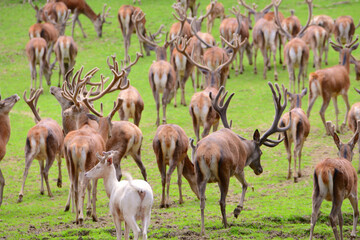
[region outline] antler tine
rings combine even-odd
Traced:
[[[105,3],[103,7],[103,10],[101,15],[101,19],[103,23],[110,23],[109,24],[112,22],[107,22],[106,19],[107,17],[111,17],[109,15],[110,9],[111,11],[111,7],[109,7],[106,11],[105,13],[105,11],[107,4]]]
[[[50,18],[49,14],[48,16],[48,11],[45,10],[44,13],[45,17],[48,23],[49,22],[53,24],[53,25],[57,25],[57,22]]]
[[[219,99],[221,95],[224,90],[224,86],[221,86],[217,94],[214,99],[211,92],[209,94],[210,100],[211,98],[212,105],[215,110],[220,116],[224,127],[229,129],[232,127],[228,123],[226,114],[229,104],[231,100],[234,95],[234,93],[232,93],[226,101],[224,105],[223,103],[225,98],[227,94],[227,91],[224,95],[220,101],[219,103]]]
[[[334,123],[333,125],[331,121],[327,121],[326,124],[327,129],[329,130],[331,136],[334,136],[335,131],[335,127]]]
[[[247,39],[246,37],[240,44],[241,38],[241,36],[239,36],[236,34],[234,34],[234,38],[233,40],[235,44],[233,45],[227,41],[221,35],[220,37],[229,47],[233,49],[233,52],[231,56],[228,60],[217,67],[214,71],[218,71],[226,66],[232,62],[236,56],[236,54],[239,48],[246,43]]]
[[[101,156],[97,151],[96,154],[97,159],[98,157],[99,162],[104,162],[107,157],[105,154],[107,153],[105,152],[103,152],[103,156]]]
[[[308,27],[311,21],[312,15],[313,6],[312,4],[312,0],[306,0],[307,4],[308,4],[308,8],[309,14],[306,24],[300,31],[297,35],[299,37],[301,37],[305,31]]]
[[[82,101],[90,111],[94,114],[99,117],[103,117],[102,113],[99,113],[89,101],[89,98],[85,97]]]
[[[200,21],[204,21],[202,20],[208,17],[208,16],[213,10],[217,1],[215,0],[216,1],[211,1],[211,6],[209,10],[204,14],[206,15],[201,15],[199,18]]]
[[[281,94],[279,86],[276,82],[275,86],[278,93],[278,97],[275,91],[274,87],[271,82],[267,82],[271,90],[275,107],[275,115],[274,120],[272,125],[264,134],[260,139],[259,143],[260,145],[264,144],[264,145],[269,147],[273,147],[279,144],[282,140],[277,140],[279,141],[268,139],[267,139],[270,135],[276,132],[283,132],[290,128],[291,117],[291,113],[290,116],[290,120],[288,126],[280,128],[278,127],[278,123],[284,110],[285,110],[287,103],[287,89],[282,84],[282,89],[284,97],[284,102],[285,103],[281,104]]]
[[[200,69],[202,69],[205,71],[210,72],[213,71],[209,68],[196,62],[193,58],[189,56],[189,54],[185,51],[190,41],[190,38],[189,40],[185,40],[187,39],[183,37],[181,38],[179,38],[178,41],[175,42],[175,46],[177,50],[185,56],[190,63],[196,66]],[[181,44],[181,49],[180,47]]]
[[[271,8],[272,6],[273,8],[273,3],[270,3],[270,4],[263,8],[260,12],[264,12]]]
[[[31,6],[37,11],[38,11],[38,6],[34,5],[32,1],[33,0],[30,0],[28,1]]]
[[[134,24],[136,31],[136,33],[138,37],[141,41],[145,42],[152,46],[156,48],[158,45],[154,42],[151,41],[141,34],[141,33],[138,28],[138,22],[140,22],[145,16],[145,14],[141,11],[135,11],[132,17],[132,21]]]
[[[338,47],[343,48],[343,46],[334,42],[331,40],[328,42],[334,46]]]
[[[360,90],[354,87],[355,91],[360,94]]]
[[[137,63],[140,58],[140,57],[144,56],[140,53],[138,52],[136,53],[136,57],[135,61],[131,62],[130,56],[128,54],[128,59],[130,63],[130,64],[126,66],[126,64],[123,69],[126,70],[130,70],[132,66],[133,66]]]
[[[194,36],[196,36],[197,39],[208,48],[215,47],[209,44],[198,35],[197,32],[194,27],[194,24],[196,20],[196,18],[195,16],[191,22],[191,29]]]
[[[239,4],[243,6],[248,9],[249,12],[253,14],[256,13],[254,9],[248,5],[242,0],[239,0]]]
[[[155,40],[159,34],[163,34],[166,33],[161,30],[165,27],[163,24],[159,27],[158,31],[151,35]]]
[[[186,11],[184,11],[184,10],[180,5],[180,3],[176,3],[172,5],[172,7],[176,12],[179,16],[178,16],[174,13],[172,13],[172,14],[176,20],[180,21],[178,22],[182,22],[186,21],[187,17],[186,19]]]
[[[23,96],[24,101],[25,101],[32,111],[35,117],[36,121],[35,121],[36,123],[41,121],[41,119],[37,110],[36,109],[37,102],[39,98],[40,94],[44,91],[41,89],[37,89],[36,91],[32,90],[30,92],[30,99],[27,99],[26,94],[27,94],[26,90],[24,91]]]
[[[121,106],[123,102],[123,99],[119,98],[118,97],[116,102],[114,102],[114,106],[111,112],[109,113],[108,118],[111,120],[116,112],[118,111]]]
[[[111,65],[109,61],[109,56],[106,61],[111,71],[112,70],[113,70],[117,72],[118,73],[119,73],[118,66],[118,64],[116,60],[116,55],[114,54],[115,55],[111,55],[111,57],[113,61],[113,65]]]
[[[272,1],[274,8],[275,18],[275,22],[279,30],[285,35],[288,40],[292,39],[292,35],[287,31],[283,28],[279,17],[279,12],[278,8],[281,2],[281,0],[278,1],[274,0]]]
[[[354,40],[344,46],[347,48],[349,48],[353,46],[356,42],[357,40],[358,42],[359,36],[358,34],[355,39],[356,40]]]

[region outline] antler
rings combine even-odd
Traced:
[[[183,28],[186,21],[187,21],[186,10],[185,8],[185,10],[181,7],[180,3],[175,3],[177,4],[173,4],[172,7],[176,12],[179,16],[178,16],[174,13],[172,13],[175,19],[177,19],[180,23],[180,28],[178,32],[176,37],[175,38],[182,35]],[[188,35],[187,37],[189,37]]]
[[[308,8],[309,14],[306,25],[303,27],[297,35],[297,37],[301,37],[302,35],[305,31],[309,25],[311,21],[312,13],[313,6],[312,3],[313,0],[306,0],[307,5],[308,3]]]
[[[282,89],[284,98],[284,102],[281,106],[281,94],[279,86],[276,82],[275,85],[278,93],[278,97],[271,82],[267,82],[272,92],[275,108],[275,115],[274,120],[272,125],[264,134],[260,139],[259,144],[262,145],[262,144],[269,147],[274,147],[278,145],[283,139],[279,140],[272,140],[267,138],[272,134],[276,132],[283,132],[290,128],[291,117],[291,113],[290,116],[290,120],[288,126],[281,128],[278,127],[278,123],[284,110],[285,110],[287,103],[287,89],[282,84]]]
[[[123,99],[119,98],[118,97],[116,102],[114,102],[114,106],[112,110],[107,117],[111,120],[116,112],[118,111],[121,106],[123,102]]]
[[[30,99],[27,99],[26,94],[27,93],[26,90],[24,91],[23,96],[24,101],[26,102],[32,111],[35,117],[35,121],[36,123],[41,121],[41,119],[39,115],[39,110],[40,109],[36,110],[37,102],[39,98],[40,94],[42,94],[43,90],[42,89],[38,89],[35,91],[36,90],[31,90],[30,93]]]
[[[127,75],[128,75],[130,71],[132,66],[133,66],[138,62],[139,58],[143,56],[141,53],[137,52],[136,54],[136,58],[135,61],[131,62],[130,56],[128,55],[126,60],[122,60],[121,63],[121,69],[126,71]],[[116,55],[112,56],[113,60],[114,63],[115,60],[115,56]],[[129,63],[127,66],[126,62],[130,62]],[[108,62],[108,64],[110,68],[111,69],[110,65],[109,64]],[[118,70],[117,71],[118,73]]]
[[[232,62],[236,56],[236,54],[240,47],[246,43],[247,42],[247,38],[245,38],[241,43],[241,36],[239,36],[236,34],[234,34],[233,39],[231,42],[234,42],[234,44],[229,43],[226,39],[221,36],[220,37],[222,41],[230,47],[233,51],[231,57],[229,57],[228,61],[218,66],[214,71],[218,71],[224,67]]]
[[[102,154],[104,156],[101,156],[97,151],[96,156],[100,162],[103,162],[104,161],[111,156],[112,156],[118,153],[118,151],[110,150],[112,151],[106,151],[108,152],[103,151]]]
[[[155,48],[159,46],[154,42],[151,41],[141,34],[141,33],[138,28],[138,23],[144,19],[145,15],[141,10],[135,10],[132,16],[132,21],[134,24],[138,38],[142,41],[147,43]]]
[[[214,47],[214,46],[209,44],[200,37],[197,33],[197,32],[194,27],[194,23],[196,22],[196,18],[195,16],[191,22],[191,29],[194,36],[196,36],[196,38],[208,48]]]
[[[108,17],[110,17],[109,14],[110,9],[111,11],[111,7],[109,7],[106,11],[105,13],[105,11],[107,4],[104,4],[102,14],[100,15],[102,23],[107,23],[111,24],[111,22],[107,22],[106,19]]]
[[[354,39],[356,40],[354,40],[344,46],[347,48],[349,48],[353,46],[359,38],[359,35],[356,35],[358,36]]]
[[[206,18],[207,18],[209,14],[213,11],[214,8],[216,3],[217,3],[217,0],[213,1],[211,1],[211,5],[209,10],[207,11],[205,15],[201,15],[199,18],[199,22],[200,20],[201,22]]]
[[[292,35],[283,28],[282,25],[281,21],[280,21],[278,8],[281,2],[281,0],[278,1],[274,0],[273,1],[273,3],[275,15],[275,22],[279,29],[282,33],[283,34],[285,35],[288,40],[292,39]]]
[[[254,10],[255,9],[245,3],[243,0],[239,0],[239,4],[240,4],[246,8],[250,13],[254,14],[257,12]]]
[[[225,104],[223,103],[228,93],[228,91],[226,91],[222,98],[221,96],[220,102],[219,99],[220,97],[225,88],[223,87],[225,86],[221,86],[219,90],[219,91],[215,97],[216,98],[213,97],[211,91],[209,94],[210,100],[211,98],[212,105],[215,110],[220,116],[223,124],[225,128],[231,129],[232,121],[233,120],[230,120],[230,124],[228,124],[227,117],[226,115],[227,109],[231,100],[234,95],[234,93],[232,93],[226,101]]]

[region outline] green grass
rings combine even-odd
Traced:
[[[207,184],[205,216],[206,237],[210,239],[306,239],[309,235],[311,210],[312,178],[314,164],[327,157],[336,157],[336,148],[331,138],[324,136],[324,130],[318,113],[322,99],[318,99],[313,109],[311,117],[311,131],[303,150],[303,176],[297,184],[287,179],[287,161],[283,143],[272,149],[262,146],[263,155],[262,162],[264,172],[256,177],[250,168],[246,168],[245,175],[249,186],[243,211],[236,220],[231,213],[240,199],[241,187],[235,178],[231,180],[227,203],[228,229],[223,228],[218,200],[220,196],[217,184]],[[18,193],[21,187],[24,167],[24,148],[27,131],[34,125],[32,113],[22,99],[14,108],[10,115],[12,132],[7,148],[7,153],[0,165],[6,180],[3,204],[0,209],[0,239],[106,239],[116,237],[112,219],[109,215],[108,202],[101,179],[98,185],[97,205],[98,223],[93,223],[88,217],[82,227],[74,224],[75,214],[63,211],[68,192],[69,182],[64,159],[62,168],[63,176],[63,188],[56,188],[57,169],[53,166],[50,170],[50,176],[53,198],[39,194],[40,181],[38,164],[34,161],[26,182],[23,203],[17,204]],[[184,205],[177,204],[178,194],[175,172],[170,190],[172,203],[170,209],[159,209],[161,190],[161,180],[152,148],[152,140],[156,130],[155,122],[156,118],[155,104],[148,81],[148,69],[155,57],[153,52],[150,57],[142,58],[133,68],[130,75],[131,84],[139,90],[145,102],[145,108],[140,125],[144,138],[142,150],[142,159],[146,167],[149,182],[153,188],[155,201],[148,235],[150,239],[193,239],[200,238],[200,215],[199,202],[191,191],[186,181],[183,181]],[[30,73],[24,47],[28,40],[28,28],[35,22],[34,11],[29,4],[22,5],[20,0],[2,0],[0,4],[0,91],[3,98],[16,93],[21,96],[24,90],[28,90],[30,86]],[[231,77],[227,82],[227,89],[235,93],[228,112],[229,119],[233,119],[233,131],[247,138],[251,138],[254,130],[258,128],[263,133],[273,121],[274,109],[272,99],[266,80],[262,79],[261,71],[263,66],[262,57],[258,57],[258,67],[260,74],[254,75],[251,67],[245,59],[245,74],[236,77],[231,70]],[[113,23],[103,27],[103,38],[98,39],[91,23],[85,16],[79,17],[89,38],[84,39],[77,25],[75,31],[75,39],[79,48],[75,70],[84,65],[84,72],[98,66],[101,70],[95,75],[98,80],[101,73],[112,78],[105,59],[115,53],[119,61],[124,55],[123,41],[115,13],[121,4],[131,4],[130,0],[123,1],[109,0],[107,4],[112,7]],[[147,28],[154,33],[162,23],[168,30],[174,21],[171,5],[172,1],[166,0],[143,0],[142,8],[146,14]],[[333,1],[316,0],[313,14],[326,14],[335,18],[340,15],[352,15],[356,23],[360,4],[357,0],[348,4],[330,6]],[[187,107],[174,108],[171,103],[167,109],[167,122],[180,125],[190,137],[194,137],[191,120]],[[38,103],[41,117],[50,117],[61,123],[60,108],[54,97],[49,94],[49,86],[44,86],[45,90]],[[316,238],[328,239],[333,237],[328,218],[332,203],[324,202],[321,209],[321,214],[315,229]],[[300,0],[283,1],[280,10],[289,17],[289,9],[293,7],[304,25],[307,17],[307,6]],[[344,233],[345,238],[349,238],[352,222],[352,210],[349,202],[345,201],[342,208],[345,222]],[[141,174],[131,157],[122,160],[122,169],[128,171],[136,178],[142,178]],[[360,87],[355,78],[353,67],[351,67],[349,98],[351,105],[360,99],[352,87]],[[102,99],[106,113],[110,110],[117,94],[110,94]],[[288,86],[288,75],[278,63],[279,83]],[[132,60],[139,48],[136,36],[133,34],[130,52]],[[88,0],[89,5],[98,13],[103,7],[103,1]],[[329,66],[337,64],[338,54],[330,48],[329,57]],[[335,120],[333,105],[331,103],[326,113],[327,120]],[[186,89],[186,100],[188,104],[194,91],[188,82]],[[212,33],[219,42],[219,21],[217,19]],[[341,121],[345,112],[345,104],[339,99],[340,116]],[[353,134],[349,131],[339,137],[346,143]],[[223,0],[226,11],[235,1]],[[256,1],[260,9],[269,3],[267,1]],[[57,85],[58,77],[56,71],[52,77],[53,85]],[[358,154],[355,148],[354,167],[358,166]],[[204,9],[209,1],[201,0],[200,9]],[[313,71],[311,54],[308,73]],[[273,80],[273,69],[267,75],[269,80]],[[307,96],[303,103],[304,110],[307,105]],[[360,58],[359,49],[353,54]],[[69,26],[65,34],[72,33]],[[42,6],[45,0],[36,2]]]

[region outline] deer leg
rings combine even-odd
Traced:
[[[189,74],[188,73],[184,73],[184,75],[180,82],[181,94],[181,104],[184,106],[186,106],[185,93],[185,84]]]
[[[345,116],[344,121],[341,126],[341,132],[344,133],[345,133],[346,129],[347,117],[350,109],[350,105],[348,100],[348,96],[349,95],[346,94],[342,95],[344,101],[346,105],[346,112]]]
[[[338,215],[339,223],[339,230],[341,239],[343,239],[343,219],[341,209],[340,210]]]
[[[295,87],[294,68],[293,64],[288,64],[287,67],[288,72],[289,76],[289,92],[293,93],[292,92],[292,87],[294,90],[293,92],[295,93]]]
[[[117,211],[113,211],[112,213],[114,224],[115,224],[116,234],[118,240],[122,238],[121,223],[121,219],[116,212]],[[125,236],[126,234],[126,229],[128,229],[126,223],[125,224]]]
[[[1,206],[3,198],[3,192],[5,184],[5,180],[1,170],[0,168],[0,206]]]
[[[194,110],[191,106],[190,108],[190,114],[192,118],[194,132],[197,139],[197,143],[200,139],[199,133],[200,129],[200,125],[199,120],[197,116],[196,114],[195,116]]]
[[[165,159],[162,159],[162,156],[158,156],[163,160],[158,160],[158,167],[161,175],[162,191],[162,195],[161,199],[160,208],[164,208],[165,206],[165,194],[166,176],[166,170]],[[163,155],[162,151],[161,153],[160,151],[160,155]]]
[[[79,19],[78,18],[77,16],[76,20],[82,32],[84,38],[87,38],[87,36],[84,31],[81,23]]]
[[[351,233],[351,237],[352,239],[356,239],[356,228],[359,216],[358,203],[358,199],[357,194],[353,195],[350,194],[349,199],[351,203],[353,210],[353,228]]]
[[[297,75],[298,87],[298,93],[302,92],[301,91],[300,89],[301,81],[302,75],[303,77],[304,68],[303,64],[300,64],[299,68],[298,77]],[[302,89],[304,89],[304,77],[303,80]],[[293,74],[295,75],[295,73]],[[293,77],[295,78],[295,76]]]
[[[329,44],[330,38],[331,40],[330,35],[326,42],[324,51],[325,53],[325,65],[328,65],[328,56]]]
[[[255,44],[254,46],[254,74],[257,74],[257,69],[256,64],[257,56],[258,48]]]
[[[83,185],[84,191],[84,199],[85,197],[85,191],[87,191],[87,203],[86,212],[86,216],[91,217],[92,213],[92,209],[91,204],[92,204],[91,193],[91,186],[92,188],[91,183],[89,179],[88,184],[86,188]],[[83,209],[82,207],[81,209]],[[83,201],[84,203],[84,200]]]
[[[25,165],[25,169],[23,175],[23,181],[21,189],[19,194],[18,201],[18,202],[22,202],[23,196],[24,191],[25,183],[28,173],[30,167],[32,163],[34,158],[33,154],[29,156],[26,156]]]
[[[44,193],[44,187],[43,183],[44,177],[43,173],[44,169],[44,161],[42,160],[37,161],[39,162],[40,170],[40,174],[41,178],[40,182],[41,182],[40,190],[40,194],[43,195]]]
[[[336,132],[339,133],[340,133],[339,127],[338,124],[338,117],[339,111],[337,103],[337,97],[335,96],[336,97],[332,97],[333,102],[335,111],[336,121]]]
[[[44,62],[41,60],[40,59],[39,68],[40,68],[39,71],[39,89],[42,89],[42,79],[44,66]],[[36,88],[36,82],[35,84],[35,90]]]
[[[245,196],[247,190],[248,184],[245,179],[244,172],[244,171],[239,172],[241,173],[236,173],[235,176],[242,185],[242,193],[239,204],[234,210],[234,215],[236,219],[240,213],[243,209],[243,204]]]
[[[166,112],[167,100],[164,96],[164,95],[163,93],[162,99],[163,115],[163,117],[162,124],[166,124]],[[174,96],[176,100],[176,90],[175,92],[175,96]]]
[[[288,166],[288,174],[287,179],[290,179],[292,174],[291,165],[291,142],[290,142],[288,137],[286,131],[284,133],[285,137],[284,142],[285,148],[287,152]]]
[[[310,113],[312,108],[314,104],[316,99],[318,96],[317,92],[313,92],[311,88],[311,86],[309,87],[310,89],[309,100],[307,112],[307,116],[308,118],[310,117]]]
[[[151,208],[144,210],[145,213],[142,219],[142,238],[143,240],[147,240],[147,233],[150,222],[151,212]]]
[[[157,89],[156,92],[153,93],[155,101],[156,103],[157,117],[156,124],[158,128],[160,121],[159,113],[160,107],[159,97],[159,93]]]
[[[173,158],[169,160],[169,168],[166,174],[166,195],[165,206],[167,209],[170,205],[169,190],[170,186],[171,176],[173,172],[177,166],[178,159],[174,159],[176,158],[174,156]]]
[[[327,130],[325,116],[325,112],[330,102],[330,98],[324,98],[323,101],[322,106],[320,110],[320,114],[321,118],[326,130],[327,135],[330,135],[330,132],[328,128]]]
[[[141,160],[141,148],[139,148],[137,153],[131,153],[131,155],[135,161],[135,162],[140,169],[143,177],[146,182],[147,180],[147,176],[146,169]]]
[[[136,220],[134,216],[125,215],[124,218],[125,221],[128,226],[128,228],[129,228],[133,231],[134,239],[134,240],[138,240],[139,236],[139,235],[141,231],[139,227],[136,222]],[[125,236],[125,239],[127,240],[129,236],[127,236],[129,235]]]
[[[310,232],[310,240],[312,239],[316,222],[317,220],[320,208],[321,205],[324,198],[319,193],[319,186],[315,186],[315,179],[314,182],[314,190],[312,198],[312,209],[311,222],[310,227],[311,225]],[[314,177],[316,177],[315,175]]]
[[[53,195],[51,191],[48,179],[48,174],[49,170],[53,163],[55,159],[55,158],[54,154],[49,154],[49,150],[48,153],[48,154],[44,170],[43,170],[42,174],[44,177],[47,188],[48,194],[49,197],[53,197]]]
[[[218,184],[220,189],[220,192],[221,194],[219,203],[220,205],[222,215],[224,227],[226,228],[228,227],[226,213],[226,197],[228,192],[229,182],[229,176],[219,176],[221,180]],[[221,174],[220,171],[219,174]]]
[[[359,156],[359,160],[358,171],[356,172],[360,173],[360,138],[358,141],[358,146]]]
[[[244,70],[243,61],[244,55],[244,51],[245,51],[244,47],[241,47],[239,54],[239,64],[240,74],[243,74]]]
[[[268,69],[267,65],[268,61],[267,50],[265,49],[261,49],[261,50],[264,60],[263,76],[264,79],[266,79],[266,73]]]
[[[301,170],[301,160],[302,150],[304,142],[302,142],[299,144],[298,153],[298,163],[299,161],[298,166],[299,170],[298,172],[298,176],[301,177],[302,177]]]
[[[181,185],[182,187],[182,174],[184,165],[181,160],[180,162],[179,160],[179,163],[177,167],[178,180],[179,196],[179,204],[181,204],[185,201],[183,201],[182,192]]]
[[[96,200],[97,188],[97,179],[94,179],[93,181],[92,198],[92,218],[94,222],[97,222],[98,220],[96,213],[96,202],[97,198]]]
[[[252,53],[252,47],[250,43],[248,42],[246,45],[245,49],[248,60],[249,65],[252,65],[253,64]]]
[[[198,191],[200,196],[200,200],[201,218],[201,235],[204,235],[205,233],[204,219],[205,201],[205,193],[207,180],[202,174],[198,174],[200,175],[197,175],[197,179]],[[198,170],[199,169],[195,170],[198,171]]]
[[[337,228],[338,215],[341,213],[341,207],[343,200],[343,199],[339,192],[335,192],[333,194],[332,209],[330,215],[330,222],[335,238],[336,239],[340,239],[339,234]],[[335,181],[334,180],[334,185],[335,185]],[[335,186],[334,187],[334,191],[335,191]],[[341,238],[342,240],[342,235]]]
[[[209,133],[211,128],[211,124],[210,124],[206,122],[204,124],[204,128],[203,132],[201,136],[202,136],[202,138],[206,137]]]
[[[285,44],[285,41],[280,34],[278,35],[279,39],[279,64],[282,64],[283,63],[282,58],[282,52],[281,50],[282,44]],[[276,51],[275,52],[276,54]]]
[[[278,80],[278,76],[276,62],[276,46],[272,48],[273,53],[273,57],[274,71],[274,78],[276,82]],[[281,44],[278,45],[281,46]]]
[[[125,228],[124,226],[125,230],[125,234],[124,232],[125,240],[126,240],[130,239],[129,238],[130,227],[129,226],[126,222],[125,220],[124,222]]]
[[[80,182],[79,197],[77,213],[78,213],[78,217],[77,221],[80,225],[82,224],[84,219],[83,212],[83,208],[85,196],[86,190],[88,186],[89,183],[89,179],[84,177],[84,175],[85,174],[81,173]],[[90,204],[91,206],[91,203]]]

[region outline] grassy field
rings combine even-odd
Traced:
[[[318,113],[322,99],[318,99],[310,116],[311,132],[304,146],[302,166],[303,176],[298,183],[286,179],[288,162],[283,144],[271,149],[263,146],[262,164],[265,171],[257,177],[250,168],[246,168],[245,175],[249,186],[243,211],[236,220],[231,213],[238,203],[241,193],[241,185],[235,178],[231,180],[227,202],[228,229],[224,229],[218,202],[220,195],[217,184],[207,184],[205,213],[206,239],[308,239],[310,226],[312,183],[312,175],[315,164],[326,157],[336,157],[336,148],[331,137],[326,136]],[[3,204],[0,209],[0,239],[107,239],[115,237],[115,228],[108,209],[108,201],[101,179],[98,185],[97,208],[99,222],[94,223],[90,218],[86,218],[83,226],[78,226],[74,223],[75,217],[74,213],[64,211],[69,185],[69,181],[64,160],[62,165],[63,179],[63,188],[56,188],[57,170],[55,164],[50,170],[50,175],[53,198],[39,194],[40,180],[38,165],[35,160],[28,175],[22,204],[17,202],[18,194],[21,187],[24,164],[24,148],[27,131],[34,125],[32,113],[23,100],[15,105],[10,115],[12,132],[5,157],[0,165],[6,181]],[[149,182],[153,188],[155,201],[153,209],[151,225],[148,232],[149,239],[200,239],[200,216],[199,201],[191,191],[186,181],[182,181],[185,203],[179,206],[175,172],[172,179],[171,192],[171,208],[160,210],[161,180],[152,148],[152,140],[155,133],[156,108],[148,81],[148,69],[155,57],[153,52],[150,57],[143,57],[133,68],[130,75],[131,84],[139,90],[145,102],[145,108],[140,125],[144,138],[142,149],[142,159],[146,167]],[[30,73],[25,51],[25,46],[28,40],[28,28],[35,22],[34,11],[29,4],[21,4],[19,0],[1,0],[0,5],[0,94],[4,98],[16,93],[21,97],[24,90],[30,89]],[[271,94],[266,80],[262,79],[261,71],[263,66],[261,55],[258,59],[258,67],[260,74],[254,76],[252,68],[245,59],[245,74],[236,77],[232,69],[226,88],[235,94],[228,111],[229,119],[233,119],[233,131],[247,138],[251,138],[255,129],[259,129],[262,133],[270,127],[273,119],[274,109]],[[112,23],[104,26],[102,38],[98,38],[89,19],[83,16],[79,17],[89,38],[84,39],[78,26],[75,31],[75,39],[79,48],[75,70],[84,65],[84,72],[98,66],[101,70],[95,76],[100,80],[100,74],[112,77],[106,63],[106,58],[115,53],[119,61],[124,55],[122,35],[117,21],[116,12],[122,4],[131,4],[131,0],[122,1],[110,0],[106,2],[111,7]],[[174,21],[171,5],[173,1],[165,0],[143,0],[141,7],[147,15],[147,28],[154,33],[162,23],[168,30]],[[315,0],[314,14],[327,14],[334,18],[340,15],[352,15],[357,24],[360,5],[359,0],[351,0],[349,4],[332,5],[335,1]],[[187,107],[181,106],[175,109],[171,103],[167,109],[167,122],[180,125],[190,137],[194,137],[191,120]],[[44,93],[39,100],[40,116],[52,118],[61,123],[60,107],[55,99],[49,92],[49,86],[44,86]],[[331,203],[323,202],[320,216],[315,229],[315,237],[321,239],[328,239],[334,237],[327,217],[331,209]],[[289,9],[294,8],[302,23],[307,20],[307,6],[300,0],[285,0],[280,7],[285,16],[289,16]],[[349,202],[345,201],[342,208],[345,222],[344,231],[345,238],[349,238],[352,224],[352,210]],[[354,69],[351,65],[349,97],[351,105],[360,99],[353,87],[359,88],[359,83],[355,81]],[[142,178],[141,174],[131,157],[122,160],[122,169],[128,171],[136,178]],[[105,113],[110,110],[117,94],[110,94],[103,99]],[[279,83],[288,86],[288,74],[278,63]],[[98,13],[102,8],[104,1],[88,0],[89,5]],[[133,59],[139,48],[136,37],[133,34],[130,52]],[[338,54],[330,48],[329,55],[329,65],[337,64]],[[335,111],[331,103],[326,113],[328,120],[335,121]],[[339,99],[340,114],[338,119],[343,120],[346,105]],[[186,88],[186,102],[190,101],[193,90],[188,82]],[[217,19],[212,34],[219,41],[218,27],[220,23]],[[353,134],[349,131],[339,137],[346,143]],[[226,10],[237,1],[222,0]],[[359,156],[356,147],[353,165],[357,168]],[[205,0],[198,0],[201,4],[199,8],[203,10],[209,1]],[[57,85],[58,77],[55,71],[52,78],[52,85]],[[258,0],[257,4],[261,8],[268,4],[268,1]],[[273,70],[268,73],[268,80],[273,81]],[[311,54],[309,64],[309,72],[313,71]],[[303,103],[303,109],[307,108],[307,96]],[[360,59],[360,49],[353,53]],[[42,6],[45,1],[41,0],[36,3]],[[69,26],[65,34],[72,34]],[[113,120],[119,120],[117,114]]]

